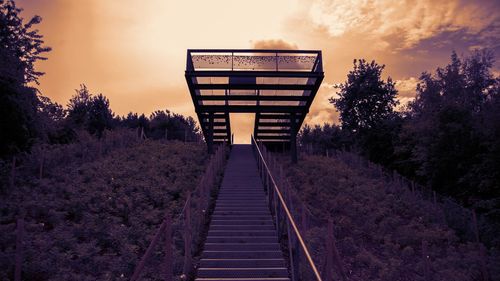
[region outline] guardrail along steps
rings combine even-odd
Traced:
[[[244,281],[258,280],[263,281],[290,281],[287,267],[278,241],[278,237],[266,199],[266,195],[259,174],[256,161],[253,154],[251,145],[233,145],[225,171],[219,194],[211,221],[207,238],[197,272],[197,281],[227,281],[231,280]]]

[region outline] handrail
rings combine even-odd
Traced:
[[[166,211],[165,216],[144,254],[135,268],[130,280],[133,281],[138,280],[147,262],[158,243],[162,234],[165,234],[167,243],[166,248],[167,250],[165,264],[170,269],[165,271],[165,280],[171,281],[173,278],[171,270],[172,268],[172,242],[171,238],[172,232],[171,225],[174,220],[181,220],[182,217],[186,217],[186,210],[189,214],[189,205],[192,199],[191,194],[197,194],[201,192],[209,192],[210,189],[204,181],[209,181],[208,185],[214,185],[216,175],[220,170],[223,167],[226,149],[227,148],[226,143],[222,143],[218,148],[214,154],[210,159],[204,173],[197,186],[192,192],[188,192],[187,198],[180,213],[178,213],[173,219],[170,210]],[[185,259],[187,254],[189,259],[184,261],[184,272],[191,270],[191,262],[190,246],[185,248]],[[185,224],[191,224],[190,218],[185,218]],[[191,235],[189,232],[184,235]],[[207,176],[213,178],[211,179],[207,178]],[[186,242],[190,243],[190,241],[184,241]]]
[[[322,281],[320,274],[316,267],[307,247],[301,235],[295,222],[283,197],[269,168],[255,139],[253,135],[251,135],[252,141],[256,149],[264,167],[272,183],[274,189],[286,214],[287,218],[290,223],[305,254],[307,260],[315,276],[317,281]]]

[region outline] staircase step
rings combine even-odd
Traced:
[[[258,250],[267,251],[280,250],[280,245],[276,242],[272,243],[205,243],[204,249],[210,251],[235,251],[239,250],[243,251],[247,250]]]
[[[258,259],[263,258],[261,259],[276,258],[283,258],[282,251],[210,251],[204,250],[202,254],[202,258],[223,259]]]
[[[254,215],[214,215],[213,214],[212,219],[219,220],[225,220],[223,219],[232,220],[270,220],[271,218],[271,216],[267,215],[258,215],[260,216]]]
[[[206,240],[206,243],[244,243],[248,244],[257,243],[278,243],[278,241],[277,237],[273,236],[265,237],[267,236],[259,236],[255,237],[249,236],[208,236]]]
[[[274,268],[198,268],[198,277],[202,278],[205,277],[234,277],[239,278],[274,277],[288,277],[288,272],[287,268],[283,267],[278,267]]]
[[[238,231],[224,230],[215,230],[211,231],[208,231],[208,236],[259,236],[274,236],[276,235],[276,231],[272,230],[273,231],[266,230],[258,231],[260,230],[246,231],[242,230]]]
[[[215,208],[218,209],[233,209],[237,208],[244,209],[262,209],[269,210],[268,206],[267,205],[263,203],[260,203],[258,204],[237,205],[231,205],[221,204],[217,204]]]
[[[256,230],[275,230],[275,229],[274,225],[252,225],[254,224],[242,225],[235,224],[233,225],[211,225],[208,230],[215,230],[213,231],[220,230],[226,230],[239,231],[243,230],[247,231]]]
[[[200,263],[200,267],[205,268],[225,268],[223,267],[230,268],[254,268],[277,267],[284,267],[285,265],[284,259],[201,259]]]
[[[195,281],[290,281],[290,279],[288,278],[283,278],[279,277],[281,278],[196,278]]]
[[[215,215],[220,214],[240,214],[238,215],[244,214],[241,212],[247,212],[251,215],[258,214],[262,214],[271,215],[269,209],[260,207],[258,208],[244,208],[246,207],[239,208],[233,207],[235,208],[217,208],[213,211]]]
[[[274,225],[272,219],[271,221],[271,217],[266,219],[260,220],[250,220],[252,219],[246,220],[240,220],[220,219],[213,219],[211,220],[211,224],[212,226],[217,225]]]

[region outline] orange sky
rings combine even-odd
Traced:
[[[323,50],[325,77],[323,85],[314,102],[306,122],[313,124],[336,121],[337,115],[327,99],[336,93],[331,85],[344,81],[354,58],[373,59],[386,66],[385,74],[396,80],[403,103],[413,96],[418,76],[423,71],[433,71],[437,66],[446,64],[453,48],[460,54],[466,54],[470,49],[487,47],[500,52],[500,4],[496,1],[441,1],[423,0],[417,1],[273,0],[236,1],[232,0],[190,1],[151,0],[143,1],[121,0],[17,0],[18,6],[24,8],[24,18],[37,14],[43,17],[43,22],[38,27],[45,38],[46,44],[53,48],[46,61],[38,64],[38,69],[46,72],[39,87],[43,94],[64,106],[82,82],[93,92],[105,94],[109,99],[115,114],[123,115],[131,111],[148,114],[157,109],[168,109],[177,113],[195,116],[194,109],[184,78],[186,48],[264,48],[285,47]],[[253,120],[247,116],[232,119],[237,142],[247,142],[253,125]]]

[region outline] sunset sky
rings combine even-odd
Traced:
[[[396,80],[402,103],[412,98],[418,77],[422,71],[433,71],[436,67],[447,63],[452,49],[463,55],[476,48],[492,48],[499,57],[500,51],[500,1],[392,1],[320,0],[186,1],[150,0],[144,1],[119,0],[17,0],[18,6],[24,8],[23,16],[27,18],[37,13],[44,18],[38,28],[45,37],[46,45],[53,48],[46,61],[38,64],[38,69],[47,73],[40,80],[42,93],[64,106],[82,82],[94,93],[102,93],[110,99],[111,107],[116,114],[123,115],[131,111],[148,114],[155,110],[165,109],[195,117],[193,106],[184,77],[187,48],[284,48],[319,49],[323,51],[325,79],[306,120],[310,124],[336,121],[338,115],[327,100],[335,94],[334,84],[344,81],[354,58],[373,59],[386,66],[385,74]],[[232,120],[237,139],[247,138],[253,124],[247,117]]]

